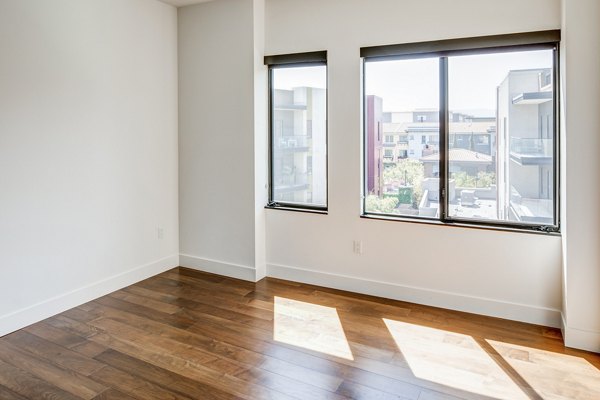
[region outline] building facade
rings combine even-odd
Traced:
[[[498,116],[497,120],[498,142],[497,172],[498,192],[498,214],[500,219],[540,223],[552,223],[554,214],[553,205],[554,182],[553,167],[553,138],[554,134],[552,72],[548,67],[543,69],[517,70],[510,71],[497,90]]]
[[[273,93],[272,139],[273,185],[273,201],[326,204],[327,189],[326,181],[317,178],[326,176],[326,146],[327,124],[325,111],[326,93],[325,89],[306,87],[298,87],[291,90],[276,89]]]

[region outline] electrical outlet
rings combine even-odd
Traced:
[[[363,250],[362,241],[358,240],[354,240],[353,243],[353,252],[356,254],[361,255]]]
[[[161,240],[164,238],[164,229],[162,227],[158,227],[157,230],[157,237],[160,241]]]

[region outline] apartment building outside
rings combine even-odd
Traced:
[[[384,164],[406,158],[417,159],[439,152],[439,112],[435,110],[416,110],[401,112],[389,112],[383,114],[383,139],[382,143]],[[451,113],[449,141],[448,145],[450,149],[455,148],[460,148],[495,157],[496,127],[496,117],[477,117],[461,113]]]
[[[552,71],[549,67],[540,69],[512,70],[500,84],[497,91],[498,117],[497,121],[498,139],[497,179],[498,185],[498,218],[524,222],[552,223],[554,214],[553,205],[554,182],[553,167],[553,138],[554,122],[552,117],[554,104],[553,100]]]
[[[273,173],[273,199],[277,201],[305,203],[325,204],[327,192],[326,182],[321,179],[312,178],[326,175],[326,127],[327,123],[325,112],[326,93],[325,89],[309,87],[298,87],[290,90],[276,89],[273,93],[273,114],[272,118],[273,130],[273,146],[272,151]]]

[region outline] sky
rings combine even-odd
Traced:
[[[551,50],[533,51],[450,57],[448,62],[449,78],[449,105],[451,110],[459,111],[476,110],[479,115],[488,110],[486,114],[495,115],[496,88],[507,75],[510,70],[552,67],[552,59],[553,55]],[[408,111],[421,108],[430,108],[437,109],[439,105],[439,63],[437,58],[424,58],[422,59],[367,62],[365,66],[365,90],[367,95],[377,95],[383,99],[383,111]],[[298,68],[274,68],[274,82],[276,88],[285,89],[302,86],[326,88],[327,74],[324,65]]]
[[[541,68],[548,68],[552,66],[552,50],[543,50],[539,51],[519,52],[449,57],[448,61],[449,93],[449,110],[496,110],[496,89],[511,70]],[[405,111],[420,108],[439,108],[439,63],[437,58],[423,59],[367,62],[365,68],[365,90],[368,95],[373,94],[383,98],[383,111]]]
[[[313,66],[309,67],[283,68],[274,68],[274,87],[277,89],[291,90],[295,87],[305,86],[319,88],[326,88],[327,74],[325,66]]]

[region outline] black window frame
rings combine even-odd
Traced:
[[[530,32],[414,43],[365,47],[360,49],[362,72],[363,117],[362,138],[363,143],[362,202],[361,217],[422,223],[432,223],[450,226],[459,226],[556,235],[560,234],[560,182],[560,71],[560,46],[561,30]],[[452,56],[494,54],[528,50],[553,50],[553,69],[552,74],[553,96],[553,182],[554,198],[553,207],[554,225],[510,221],[458,218],[448,216],[449,200],[447,194],[447,188],[449,181],[449,120],[448,97],[448,58]],[[440,187],[439,217],[426,217],[366,212],[366,205],[368,166],[365,161],[367,155],[366,118],[365,63],[375,61],[418,59],[416,58],[437,58],[439,62],[439,135],[440,156],[439,165]]]
[[[329,97],[328,88],[329,84],[328,75],[327,51],[313,51],[315,52],[296,53],[264,56],[264,63],[268,68],[268,168],[268,202],[265,208],[272,209],[306,212],[322,214],[327,214],[328,210],[329,196],[329,126],[328,107]],[[324,206],[274,200],[273,169],[273,113],[273,98],[275,89],[273,85],[273,69],[285,68],[312,67],[313,66],[324,66],[326,75],[325,100],[325,116],[326,120],[325,135],[325,185],[326,201]]]

